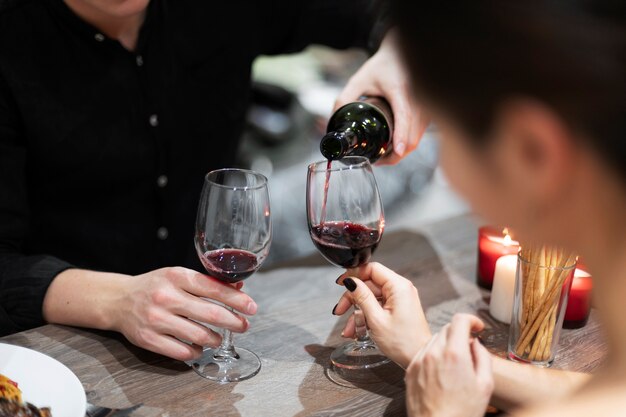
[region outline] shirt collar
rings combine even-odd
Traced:
[[[97,43],[113,42],[119,44],[117,40],[109,38],[97,28],[82,19],[62,0],[46,0],[51,10],[62,22],[61,24],[67,24],[71,29],[79,32],[84,36]],[[143,49],[148,38],[147,34],[154,25],[153,21],[157,20],[157,16],[161,7],[161,0],[150,0],[146,13],[146,16],[139,33],[137,44],[136,52]]]

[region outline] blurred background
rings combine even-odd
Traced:
[[[327,120],[332,113],[334,101],[351,74],[355,72],[367,58],[366,52],[358,50],[338,51],[314,45],[297,55],[257,58],[253,68],[253,98],[247,117],[247,125],[238,158],[238,165],[263,173],[269,178],[274,229],[271,254],[265,265],[310,254],[315,251],[307,230],[305,200],[307,164],[323,159],[319,149],[319,142],[325,132]],[[394,166],[375,167],[375,173],[385,208],[386,230],[417,227],[423,223],[467,212],[467,207],[454,193],[437,167],[438,145],[435,129],[428,129],[417,150]]]

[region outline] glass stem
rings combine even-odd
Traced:
[[[364,315],[360,308],[356,305],[354,305],[355,338],[355,342],[359,345],[364,346],[373,345],[374,343],[370,337],[368,331],[367,326]]]
[[[239,359],[239,356],[235,350],[233,342],[233,335],[231,331],[226,329],[222,329],[222,342],[213,357],[217,360],[222,360]],[[228,310],[234,313],[234,311],[231,307],[225,306]]]

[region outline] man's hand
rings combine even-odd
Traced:
[[[206,298],[220,302],[244,314],[254,315],[258,307],[250,297],[236,288],[193,270],[177,267],[156,270],[128,280],[127,292],[120,301],[121,308],[115,327],[134,344],[152,351],[180,360],[189,360],[201,355],[203,346],[217,347],[221,342],[221,336],[212,330],[195,321],[209,324],[241,333],[247,330],[250,325],[245,317],[233,313],[221,306],[204,299]],[[183,340],[193,343],[193,346],[179,341]]]
[[[357,100],[362,96],[375,96],[384,97],[390,104],[394,114],[393,153],[379,160],[379,164],[395,164],[407,154],[416,148],[428,124],[428,120],[421,111],[413,97],[409,83],[409,77],[397,50],[394,32],[390,31],[386,36],[377,52],[353,75],[336,101],[335,110],[341,106]]]
[[[249,296],[240,291],[241,283],[233,287],[208,276],[186,268],[175,267],[159,269],[137,276],[72,269],[60,273],[52,282],[45,296],[42,313],[47,322],[122,332],[134,345],[180,360],[189,360],[201,355],[203,346],[218,346],[221,342],[221,336],[198,322],[205,323],[237,332],[244,332],[250,327],[246,318],[206,299],[214,300],[224,304],[243,314],[254,315],[258,307]]]

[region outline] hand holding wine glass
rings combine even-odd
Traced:
[[[269,253],[271,238],[271,223],[267,178],[251,171],[236,169],[223,169],[207,173],[201,196],[196,221],[195,247],[200,258],[209,275],[225,283],[235,285],[253,274],[261,265]],[[230,330],[224,328],[221,345],[217,348],[205,348],[201,358],[192,362],[192,366],[197,373],[206,378],[222,382],[240,381],[254,376],[260,369],[261,364],[257,355],[248,350],[234,347]]]
[[[384,266],[376,262],[372,262],[355,269],[349,270],[337,279],[337,284],[346,286],[347,290],[337,304],[334,310],[334,314],[339,315],[345,314],[353,304],[358,305],[363,312],[369,328],[369,333],[383,353],[392,360],[406,369],[417,352],[431,339],[432,335],[421,304],[417,289],[410,281]],[[354,320],[351,316],[345,327],[343,333],[345,337],[352,337],[356,332]]]
[[[377,185],[369,161],[363,157],[348,157],[335,161],[323,161],[309,165],[307,183],[307,211],[309,230],[313,243],[325,258],[334,265],[346,268],[353,268],[367,263],[380,242],[384,227],[384,215]],[[359,320],[359,330],[354,341],[337,348],[331,355],[331,361],[334,366],[341,369],[361,370],[371,368],[387,363],[389,359],[382,355],[367,333],[367,326],[362,318],[362,314],[355,308],[355,318]]]
[[[133,277],[121,275],[115,276],[108,280],[110,287],[117,288],[116,293],[119,297],[110,302],[114,311],[109,328],[121,332],[134,344],[141,347],[178,360],[190,360],[203,354],[201,346],[218,346],[222,340],[220,335],[197,322],[206,323],[240,333],[248,329],[247,318],[232,313],[226,307],[207,300],[212,300],[228,306],[247,315],[255,314],[257,307],[253,300],[246,294],[213,278],[193,270],[181,267],[169,267],[152,271]],[[193,344],[188,344],[181,341],[182,339]]]

